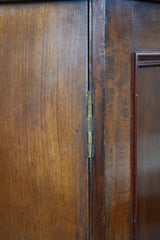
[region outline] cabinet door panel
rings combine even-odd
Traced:
[[[87,1],[71,2],[60,1],[48,3],[8,4],[0,6],[0,136],[0,239],[11,240],[29,239],[48,240],[54,239],[63,240],[79,239],[84,240],[88,239],[88,170],[86,141],[86,107],[87,75],[87,33],[88,25]]]
[[[137,239],[139,240],[143,239],[148,240],[152,239],[158,240],[160,235],[160,169],[160,93],[159,95],[160,87],[160,66],[155,68],[156,67],[145,68],[141,69],[139,73],[139,88],[138,92],[139,96],[138,113],[138,137],[137,170]]]
[[[160,97],[159,93],[160,85],[160,53],[136,53],[135,56],[135,107],[134,142],[134,218],[135,222],[134,224],[135,238],[138,240],[144,239],[148,240],[152,239],[159,240],[160,230],[159,226],[160,224],[160,193],[159,189],[160,183],[160,163],[159,159],[160,153],[160,133]]]

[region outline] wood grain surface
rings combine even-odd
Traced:
[[[132,28],[133,22],[132,18],[133,10],[132,3],[123,0],[121,1],[109,1],[107,5],[106,16],[107,14],[106,37],[106,72],[105,95],[105,172],[105,224],[106,240],[127,240],[131,239],[131,159],[131,58],[133,37]]]
[[[87,1],[67,2],[61,2],[26,4],[8,4],[0,7],[0,187],[1,191],[0,198],[0,240],[19,240],[23,239],[36,240],[65,240],[84,240],[88,239],[88,172],[86,128],[86,94],[88,82],[87,74],[88,40],[87,34],[88,24]]]

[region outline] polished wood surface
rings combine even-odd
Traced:
[[[160,193],[159,189],[160,181],[160,173],[159,171],[160,167],[159,158],[160,152],[159,148],[160,138],[159,133],[160,129],[159,125],[160,119],[159,103],[160,103],[159,91],[160,83],[160,52],[152,53],[142,53],[135,53],[135,77],[134,106],[134,239],[137,240],[145,239],[149,240],[154,239],[158,240],[160,233],[159,224],[160,226]]]
[[[105,170],[104,191],[105,199],[105,235],[107,240],[129,240],[133,239],[133,222],[134,220],[132,199],[133,201],[133,185],[132,158],[132,115],[132,82],[134,82],[134,63],[132,56],[135,51],[151,51],[151,52],[160,50],[159,33],[160,35],[160,3],[146,1],[114,0],[108,0],[106,6],[106,14],[107,18],[106,25],[106,70],[105,93],[105,126],[104,130],[105,158],[104,166]],[[159,219],[156,220],[156,213],[154,214],[148,222],[145,226],[146,230],[143,232],[147,231],[148,224],[159,225]],[[157,204],[157,200],[153,197],[150,201]],[[158,193],[158,189],[155,186],[155,197]],[[151,175],[151,186],[153,185],[155,180],[154,181]],[[159,236],[158,234],[153,236],[158,240]],[[142,204],[147,200],[147,196],[143,200]],[[147,215],[149,215],[151,210],[149,210]],[[148,174],[148,182],[150,176]],[[143,240],[143,238],[139,239],[137,240]]]
[[[88,40],[87,34],[88,30],[88,24],[87,1],[61,2],[26,4],[9,4],[1,6],[0,13],[0,140],[0,240],[19,240],[23,239],[36,240],[68,240],[76,239],[83,240],[88,239],[88,171],[86,125],[86,93],[88,86],[87,74]]]

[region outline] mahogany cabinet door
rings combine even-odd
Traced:
[[[114,0],[108,0],[106,3],[106,65],[105,100],[104,147],[105,160],[103,164],[104,168],[104,208],[103,215],[105,230],[103,237],[109,240],[160,240],[160,1]]]
[[[86,114],[86,94],[88,86],[88,1],[52,1],[54,2],[16,3],[0,4],[0,240],[7,240],[65,240],[88,240],[88,174]]]

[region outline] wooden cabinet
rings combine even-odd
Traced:
[[[6,1],[0,0],[0,7],[0,240],[121,240],[159,240],[160,232],[160,162],[159,145],[160,99],[159,95],[160,83],[160,1],[113,0],[51,1]],[[91,99],[87,99],[88,91],[92,94]]]

